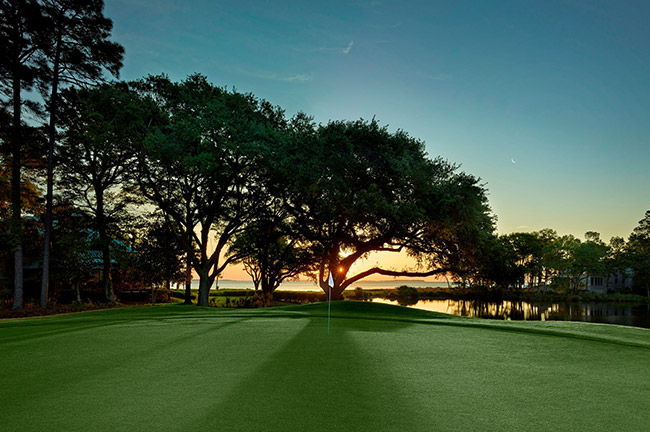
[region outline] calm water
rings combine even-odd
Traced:
[[[510,301],[492,302],[473,300],[421,300],[416,303],[408,306],[422,309],[462,316],[504,320],[545,320],[584,321],[632,326],[650,328],[650,304],[596,303],[558,303],[514,302]],[[399,304],[395,300],[373,299],[373,302],[393,304]]]
[[[600,303],[562,303],[520,302],[505,301],[499,302],[489,302],[474,300],[421,300],[414,304],[408,306],[422,309],[462,316],[504,320],[554,320],[587,321],[650,328],[650,305],[646,304]],[[404,285],[422,288],[447,287],[447,282],[431,282],[415,280],[392,280],[390,281],[360,281],[352,286],[367,289],[389,289]],[[289,281],[282,284],[278,290],[295,291],[321,291],[314,281]],[[218,289],[254,289],[252,281],[219,280]],[[399,302],[381,299],[374,299],[372,301],[393,304]],[[198,280],[193,280],[192,289],[198,289]],[[216,282],[211,289],[217,289]]]

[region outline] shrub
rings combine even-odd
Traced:
[[[349,299],[365,301],[372,299],[373,295],[369,292],[359,287],[356,287],[353,291],[349,292],[344,292],[344,299]]]
[[[413,287],[403,285],[398,287],[396,291],[388,297],[392,300],[396,300],[399,305],[406,306],[412,305],[417,303],[419,299],[419,293],[417,289]]]
[[[326,295],[321,292],[311,292],[289,291],[277,291],[273,293],[273,300],[278,301],[303,304],[306,303],[312,303],[322,301],[326,301],[327,299]]]

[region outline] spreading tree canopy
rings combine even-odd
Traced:
[[[259,191],[257,177],[260,157],[276,138],[277,126],[283,120],[282,112],[250,95],[225,90],[209,83],[203,75],[193,75],[179,83],[172,82],[165,76],[150,77],[137,84],[139,91],[156,102],[162,114],[160,122],[153,125],[141,150],[138,179],[142,193],[159,207],[177,228],[178,237],[188,254],[189,261],[199,277],[199,305],[208,305],[208,291],[215,279],[228,264],[237,260],[237,255],[224,256],[226,246],[232,237],[244,229],[254,216],[264,198]]]
[[[354,122],[338,121],[316,127],[306,121],[293,130],[293,135],[275,155],[277,174],[286,183],[289,212],[293,229],[301,236],[317,245],[320,250],[318,283],[327,292],[328,272],[332,272],[334,283],[332,298],[338,298],[344,289],[360,279],[375,274],[390,276],[424,276],[467,271],[472,258],[485,236],[493,231],[493,221],[488,208],[485,190],[477,178],[462,172],[454,165],[440,158],[430,159],[425,152],[424,144],[401,130],[392,133],[374,121],[359,120]],[[392,270],[376,267],[350,275],[352,264],[376,251],[405,252],[417,259],[420,265],[417,269]]]
[[[153,111],[123,84],[105,84],[91,89],[70,89],[64,93],[60,123],[64,130],[62,143],[59,148],[59,176],[68,196],[79,208],[92,217],[102,253],[102,283],[107,301],[112,302],[114,298],[111,277],[111,264],[110,247],[116,222],[123,213],[129,197],[123,192],[128,185],[129,176],[135,167],[136,155],[134,150],[145,138]]]

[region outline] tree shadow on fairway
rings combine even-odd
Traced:
[[[386,376],[379,357],[374,357],[357,346],[352,335],[357,332],[396,332],[410,325],[406,322],[376,318],[368,320],[355,315],[356,304],[337,302],[332,305],[331,332],[327,335],[327,316],[322,314],[323,306],[317,306],[306,313],[309,323],[270,358],[250,375],[242,377],[240,383],[208,413],[190,428],[194,430],[288,431],[293,430],[340,430],[344,431],[399,430],[411,414],[405,399],[396,396],[397,382]]]
[[[111,425],[110,430],[119,430],[119,420],[131,406],[134,388],[148,388],[150,392],[165,394],[165,401],[174,397],[174,389],[159,385],[161,371],[170,372],[173,366],[171,358],[174,354],[191,349],[199,340],[208,342],[227,329],[243,322],[245,318],[225,318],[209,321],[197,327],[179,327],[176,323],[160,324],[155,328],[143,321],[121,325],[113,325],[101,332],[92,332],[86,335],[82,332],[61,335],[61,331],[50,335],[55,339],[45,339],[30,352],[29,358],[19,362],[19,353],[6,353],[4,357],[12,369],[0,372],[0,378],[12,389],[12,400],[20,409],[11,410],[0,416],[6,424],[22,424],[25,430],[85,430],[96,421],[102,412],[104,426]],[[54,414],[46,418],[23,411],[34,405]],[[31,384],[27,386],[21,385],[19,378],[25,376],[25,369],[29,370]],[[118,395],[130,393],[126,400]]]

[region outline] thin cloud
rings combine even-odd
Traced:
[[[313,80],[312,74],[308,73],[284,74],[261,70],[253,70],[243,67],[226,67],[230,71],[250,77],[272,81],[290,82],[299,83],[308,82]]]
[[[268,80],[276,81],[289,82],[309,82],[313,79],[311,74],[282,75],[278,74],[268,73],[266,74],[254,74],[256,77]]]
[[[290,82],[303,82],[312,81],[312,75],[310,74],[295,74],[297,75],[283,77],[279,77],[280,80]]]
[[[294,48],[295,51],[300,52],[307,53],[320,52],[337,53],[341,54],[348,55],[354,45],[354,41],[350,41],[348,45],[344,48],[338,47],[329,47],[325,46],[317,48]]]

